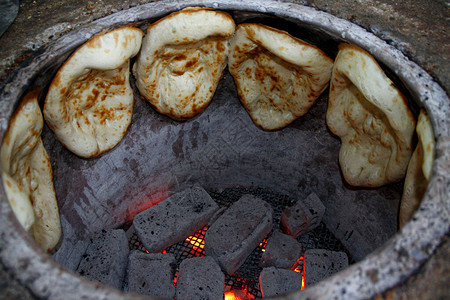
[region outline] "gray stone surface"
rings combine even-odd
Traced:
[[[0,266],[0,299],[15,300],[26,300],[35,299],[31,292],[27,289],[15,278],[10,274],[5,269],[1,263]]]
[[[272,297],[284,295],[301,289],[302,277],[301,273],[296,272],[289,270],[282,269],[278,269],[274,267],[263,268],[259,278],[259,282],[263,298],[264,297]]]
[[[302,200],[298,200],[294,205],[283,210],[280,221],[280,227],[282,228],[283,232],[294,237],[300,236],[312,230],[317,227],[320,223],[325,212],[325,207],[318,197],[315,193],[310,193],[306,198]]]
[[[222,272],[219,266],[213,258],[207,256],[205,257],[198,257],[186,259],[180,264],[179,273],[177,279],[177,287],[176,296],[177,300],[209,300],[224,299],[224,285],[225,276]]]
[[[156,205],[140,213],[134,218],[133,225],[145,248],[150,252],[159,252],[176,243],[183,240],[207,224],[209,220],[219,208],[218,206],[205,190],[198,185],[192,187],[173,195]]]
[[[261,267],[272,267],[287,269],[291,269],[300,257],[302,253],[302,247],[300,243],[295,239],[291,236],[282,233],[278,231],[274,231],[270,238],[268,239],[266,244],[265,251],[262,256],[260,264]]]
[[[172,254],[148,254],[137,250],[131,252],[129,256],[127,272],[128,276],[128,292],[134,292],[140,294],[167,299],[172,299],[175,295],[175,287],[173,283],[174,276],[175,258]]]
[[[305,252],[305,286],[307,287],[319,282],[344,269],[348,266],[348,259],[347,255],[343,252],[332,251],[321,249],[310,249]]]
[[[104,230],[91,236],[89,239],[89,244],[77,269],[77,272],[88,279],[98,281],[106,285],[121,289],[127,265],[128,256],[129,252],[128,243],[125,232],[120,229],[116,230]]]
[[[273,209],[268,203],[258,198],[251,195],[244,195],[237,201],[230,206],[211,226],[206,233],[205,238],[205,254],[213,257],[217,260],[224,271],[231,275],[242,265],[247,257],[251,252],[272,229]]]

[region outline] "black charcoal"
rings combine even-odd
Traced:
[[[260,275],[259,280],[261,291],[263,297],[272,297],[286,294],[301,289],[302,277],[301,273],[283,269],[278,269],[274,267],[269,267],[263,269]]]
[[[150,296],[168,299],[172,299],[175,295],[175,287],[173,283],[174,275],[175,257],[171,254],[159,254],[150,253],[150,254],[139,251],[134,251],[130,253],[128,265],[128,291]]]
[[[305,286],[309,286],[314,284],[322,280],[327,278],[345,268],[348,266],[348,258],[345,252],[340,252],[332,251],[321,249],[312,249],[305,252]]]
[[[265,250],[262,256],[260,264],[261,267],[273,267],[285,269],[291,269],[295,264],[300,257],[302,253],[302,248],[300,243],[295,239],[292,236],[284,234],[278,231],[274,231],[268,240],[266,245]]]
[[[215,258],[223,270],[231,275],[242,265],[248,256],[259,244],[263,239],[273,228],[272,219],[273,209],[268,203],[252,195],[245,195],[232,205],[214,222],[206,233],[205,238],[205,253]]]
[[[196,257],[194,258],[185,259],[180,265],[179,272],[177,279],[177,286],[176,299],[179,300],[208,299],[214,300],[224,298],[224,285],[225,277],[216,261],[210,257]]]
[[[159,252],[193,234],[196,230],[200,229],[207,224],[209,220],[219,208],[218,206],[205,190],[197,185],[180,192],[173,195],[156,205],[136,215],[133,222],[133,225],[138,236],[141,240],[145,248],[150,252]]]
[[[283,210],[280,221],[280,227],[282,228],[283,232],[294,237],[300,236],[310,231],[319,226],[325,211],[325,207],[318,197],[315,193],[311,193],[306,199],[297,201],[294,205]]]

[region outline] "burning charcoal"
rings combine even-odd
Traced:
[[[88,278],[116,288],[121,289],[126,267],[127,267],[127,260],[129,252],[128,243],[125,232],[122,230],[102,230],[102,231],[93,235],[89,240],[90,244],[87,248],[77,269],[78,273]]]
[[[225,291],[225,299],[228,300],[249,300],[253,299],[252,297],[247,294],[245,290],[237,289],[233,289],[232,287],[228,286],[226,286]]]
[[[302,201],[298,201],[291,207],[284,209],[281,216],[280,223],[283,232],[294,237],[302,235],[310,231],[315,228],[319,225],[321,221],[325,211],[325,207],[318,197],[315,193],[311,193],[307,198]]]
[[[205,236],[205,254],[211,256],[217,260],[224,271],[231,275],[240,267],[251,252],[272,229],[273,225],[272,220],[273,209],[267,202],[263,201],[258,198],[251,195],[244,195],[224,212],[210,227]]]
[[[268,240],[260,264],[261,267],[274,267],[286,269],[291,269],[295,264],[300,257],[302,252],[302,248],[300,243],[295,239],[291,236],[287,235],[277,231],[274,231],[272,235]]]
[[[76,271],[77,268],[80,263],[83,253],[84,255],[89,244],[89,242],[85,240],[77,240],[76,242],[68,241],[66,243],[62,243],[61,247],[58,250],[52,257],[55,262],[62,265],[66,268],[72,271]]]
[[[274,267],[271,267],[263,269],[260,275],[259,280],[261,291],[263,297],[271,297],[286,294],[293,291],[301,289],[302,277],[301,273],[283,269],[278,269]]]
[[[197,185],[179,193],[175,194],[156,205],[140,213],[134,218],[133,225],[145,248],[150,252],[159,252],[172,245],[183,240],[207,224],[209,220],[219,208],[218,206],[205,190]]]
[[[129,257],[128,270],[128,291],[155,297],[158,297],[166,299],[173,299],[175,295],[175,288],[173,283],[175,258],[172,254],[149,254],[138,251],[132,251]]]
[[[177,286],[176,299],[178,300],[189,299],[187,300],[196,299],[223,299],[224,295],[224,285],[225,277],[220,268],[213,258],[209,257],[196,257],[194,258],[186,259],[180,264],[179,273],[177,279]]]
[[[312,249],[305,252],[305,285],[308,286],[312,285],[340,271],[348,266],[348,258],[345,252],[338,252],[321,249]]]
[[[225,207],[220,207],[216,212],[211,218],[208,223],[209,227],[210,226],[225,212],[227,208]]]

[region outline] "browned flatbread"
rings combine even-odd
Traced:
[[[330,79],[333,61],[319,49],[282,31],[267,26],[256,24],[240,24],[237,29],[235,34],[230,43],[229,69],[234,78],[240,99],[254,122],[263,129],[272,130],[283,128],[302,115],[306,114],[317,98],[326,88]]]
[[[77,50],[65,63],[58,72],[52,82],[47,95],[43,112],[46,122],[54,132],[57,139],[71,151],[79,156],[87,158],[97,156],[111,149],[121,141],[131,122],[134,101],[132,89],[129,83],[129,59],[137,54],[140,48],[143,32],[139,29],[127,26],[105,33],[94,36]]]
[[[195,116],[204,110],[211,101],[226,64],[226,60],[228,53],[228,38],[233,34],[235,27],[233,19],[226,13],[209,9],[193,8],[189,8],[173,13],[150,26],[144,39],[141,52],[133,68],[136,84],[142,96],[159,112],[177,120],[186,120]]]
[[[9,126],[2,143],[1,152],[2,175],[5,188],[9,201],[19,221],[32,235],[36,241],[44,250],[49,251],[57,244],[61,235],[61,228],[57,201],[53,183],[53,175],[50,160],[42,143],[41,136],[43,125],[43,118],[37,101],[40,91],[36,90],[26,95],[11,119]]]
[[[407,166],[412,153],[412,141],[415,125],[415,120],[407,104],[407,100],[386,75],[371,55],[358,47],[346,44],[342,44],[334,64],[330,87],[329,102],[326,119],[328,126],[333,133],[340,137],[342,142],[339,157],[339,161],[344,178],[350,185],[357,186],[376,187],[399,181],[404,178]]]
[[[419,206],[428,185],[431,175],[432,165],[434,158],[434,154],[435,142],[431,122],[425,110],[422,109],[418,120],[416,130],[418,137],[418,144],[413,154],[409,163],[406,175],[403,193],[401,201],[399,216],[399,224],[401,228],[408,221]]]

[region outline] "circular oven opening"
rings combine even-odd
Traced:
[[[267,132],[255,126],[239,102],[231,75],[226,71],[208,108],[200,115],[186,122],[177,122],[157,113],[135,93],[135,104],[132,124],[122,142],[109,152],[95,159],[82,159],[72,154],[57,142],[48,128],[44,129],[43,140],[52,161],[64,235],[55,256],[76,246],[77,242],[93,232],[107,228],[126,227],[135,215],[149,206],[195,183],[201,184],[208,192],[220,195],[240,188],[289,198],[304,197],[315,191],[326,207],[323,224],[342,245],[356,263],[347,269],[309,289],[287,296],[293,297],[354,295],[359,298],[371,297],[400,281],[414,270],[428,257],[448,228],[448,211],[438,208],[448,206],[448,172],[445,167],[446,144],[448,140],[448,98],[426,73],[396,50],[357,26],[310,8],[292,4],[266,1],[264,7],[256,2],[204,1],[179,4],[171,2],[153,3],[134,8],[106,17],[66,35],[34,57],[11,78],[2,91],[2,98],[9,104],[2,122],[4,132],[9,118],[24,91],[32,84],[47,88],[56,71],[72,51],[94,34],[104,29],[117,27],[133,21],[143,28],[149,23],[183,7],[201,5],[230,12],[237,24],[250,21],[271,25],[318,46],[332,58],[336,56],[339,41],[358,45],[371,53],[412,102],[412,109],[426,108],[432,120],[437,141],[437,151],[433,176],[421,207],[414,219],[397,234],[397,211],[402,191],[401,183],[377,189],[354,189],[344,183],[338,165],[339,140],[328,131],[325,122],[327,92],[323,94],[308,113],[283,130]],[[19,278],[38,296],[60,295],[74,292],[93,298],[103,295],[120,296],[119,292],[90,283],[62,269],[36,247],[21,229],[6,202],[2,203],[2,221],[13,226],[2,226],[8,239],[4,249],[12,249],[13,243],[24,252],[2,251],[2,260],[17,272]]]

